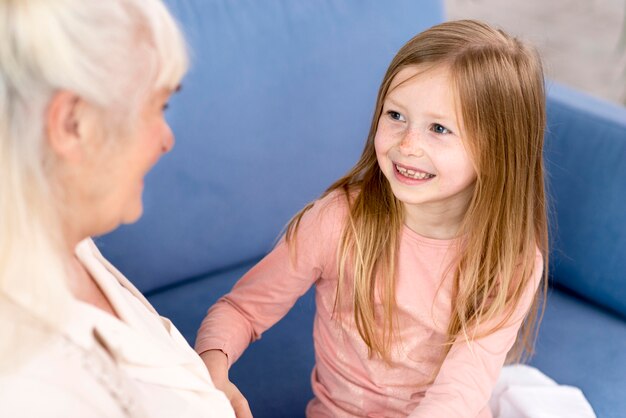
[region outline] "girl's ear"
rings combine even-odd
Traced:
[[[57,157],[69,161],[80,161],[83,157],[85,143],[86,126],[89,122],[86,117],[87,104],[77,94],[67,91],[60,91],[55,94],[50,102],[45,115],[46,125],[46,139],[50,148]]]

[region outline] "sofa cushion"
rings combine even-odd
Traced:
[[[621,418],[626,416],[626,398],[623,391],[626,386],[626,323],[619,317],[576,296],[552,288],[549,296],[536,347],[536,354],[530,363],[561,384],[574,386],[581,389],[599,418]]]
[[[596,303],[613,310],[626,318],[626,108],[608,103],[553,83],[549,86],[548,107],[548,122],[546,140],[545,157],[548,175],[548,189],[552,205],[553,241],[551,274],[557,283]]]
[[[296,1],[171,0],[166,1],[180,22],[189,42],[192,55],[191,71],[183,81],[182,91],[174,97],[167,115],[177,139],[175,149],[161,161],[146,179],[144,217],[134,225],[121,228],[96,242],[103,253],[143,291],[152,290],[181,280],[238,264],[259,256],[271,248],[281,229],[294,213],[317,196],[356,162],[364,144],[379,84],[393,55],[411,36],[443,20],[442,2],[434,0],[398,0],[392,5],[374,0],[310,2]]]

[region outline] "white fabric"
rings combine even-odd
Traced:
[[[498,381],[495,387],[489,404],[494,418],[595,418],[596,416],[581,390],[571,386],[559,385],[537,369],[526,365],[511,365],[503,368]]]
[[[103,258],[89,238],[77,246],[76,253],[79,259],[95,279],[121,320],[85,303],[76,300],[71,307],[72,319],[62,334],[53,335],[30,360],[11,375],[0,376],[0,416],[23,417],[172,417],[235,418],[234,413],[226,396],[215,388],[204,364],[178,331],[168,320],[159,316],[154,309],[128,280]]]

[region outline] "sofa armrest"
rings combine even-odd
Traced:
[[[548,88],[548,118],[545,153],[552,238],[552,260],[551,276],[555,283],[619,314],[626,318],[626,108],[600,100],[555,83],[549,83]]]

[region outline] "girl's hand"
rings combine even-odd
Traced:
[[[228,378],[228,360],[226,354],[220,350],[209,350],[200,355],[207,368],[213,382],[217,389],[221,390],[227,397],[233,408],[237,418],[253,418],[247,401],[239,390]]]
[[[227,380],[222,386],[216,385],[217,388],[225,393],[233,408],[235,412],[236,418],[253,418],[249,405],[246,399],[235,385],[231,382]]]

